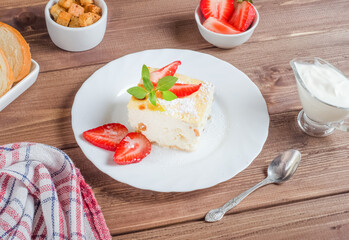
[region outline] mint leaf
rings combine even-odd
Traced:
[[[170,91],[162,91],[162,95],[163,99],[167,101],[171,101],[177,98],[177,96],[173,93]]]
[[[142,74],[143,84],[146,90],[149,92],[153,90],[153,85],[151,81],[150,80],[150,74],[149,70],[145,64],[144,63],[142,70]]]
[[[152,82],[150,80],[150,72],[147,66],[144,64],[142,67],[142,77],[144,88],[139,86],[133,87],[128,89],[127,92],[133,96],[138,99],[145,99],[148,95],[148,98],[152,105],[157,106],[157,102],[162,110],[163,111],[165,110],[161,107],[160,103],[157,98],[156,94],[159,90],[162,94],[162,98],[167,101],[171,101],[177,98],[177,96],[169,90],[177,82],[178,78],[171,76],[166,76],[162,78],[156,83],[155,88]]]
[[[138,99],[144,99],[146,97],[147,93],[147,91],[142,88],[137,86],[138,87],[133,87],[128,89],[127,92],[133,96]]]
[[[152,105],[156,106],[156,100],[157,100],[155,91],[151,91],[149,94],[149,101],[150,101]]]
[[[166,76],[162,78],[158,81],[157,85],[157,89],[161,91],[166,91],[170,89],[176,82],[178,79],[178,78],[171,76]]]

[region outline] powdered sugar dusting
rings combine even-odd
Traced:
[[[170,101],[162,100],[164,99],[159,99],[161,106],[165,109],[164,113],[172,116],[176,118],[198,121],[203,113],[201,105],[206,105],[208,101],[209,101],[213,91],[213,84],[206,82],[201,82],[202,84],[199,90],[195,93],[187,97],[183,98],[178,98],[174,100]],[[176,82],[179,83],[187,84],[190,82],[184,81],[180,81],[180,79]]]
[[[178,98],[176,99],[171,101],[167,101],[162,99],[159,99],[160,103],[170,115],[176,116],[180,114],[185,113],[193,115],[197,114],[197,111],[195,107],[195,101],[191,98]]]
[[[199,99],[202,99],[203,102],[207,102],[208,100],[209,94],[212,90],[213,92],[213,84],[208,82],[202,82],[202,84],[200,88],[200,91],[198,93]]]

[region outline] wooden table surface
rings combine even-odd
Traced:
[[[32,56],[40,65],[40,73],[36,83],[0,113],[0,145],[15,142],[28,141],[48,144],[64,150],[72,159],[92,188],[101,207],[113,238],[118,239],[329,239],[349,239],[349,134],[338,131],[326,138],[313,138],[302,133],[296,124],[296,117],[301,107],[296,88],[294,75],[288,62],[293,58],[303,56],[317,56],[327,60],[349,75],[349,0],[254,0],[261,17],[259,25],[248,42],[234,49],[224,50],[212,46],[201,37],[194,19],[194,11],[200,0],[135,0],[108,0],[108,26],[103,42],[91,51],[75,53],[63,51],[55,46],[48,35],[44,19],[45,0],[0,0],[0,20],[18,29],[30,44]],[[95,71],[109,62],[127,54],[149,49],[162,48],[189,49],[213,55],[232,64],[248,75],[261,91],[267,103],[270,116],[269,136],[262,151],[249,167],[230,180],[207,189],[184,193],[162,193],[134,188],[114,180],[98,170],[84,155],[75,141],[71,125],[71,109],[74,97],[84,81]],[[212,224],[204,223],[203,218],[208,210],[219,206],[264,178],[267,166],[278,153],[290,148],[300,149],[303,161],[292,180],[282,185],[270,185],[255,192],[230,212],[222,221]]]

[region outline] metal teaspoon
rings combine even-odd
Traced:
[[[256,185],[233,199],[229,201],[221,207],[216,209],[211,210],[206,214],[205,219],[206,222],[215,222],[221,220],[224,214],[228,211],[237,205],[246,197],[255,190],[265,185],[272,183],[281,183],[289,179],[295,172],[300,162],[301,158],[301,153],[297,150],[290,149],[284,152],[279,155],[269,164],[268,169],[268,176],[262,181]]]

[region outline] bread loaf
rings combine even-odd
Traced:
[[[10,26],[4,23],[0,22],[0,47],[3,51],[6,56],[9,65],[13,71],[14,77],[14,81],[17,82],[21,80],[26,76],[27,76],[30,70],[31,64],[31,57],[30,50],[29,46],[21,34],[17,30]]]
[[[9,65],[6,57],[4,52],[0,49],[0,97],[4,95],[11,88],[14,81],[14,77],[13,72]]]

